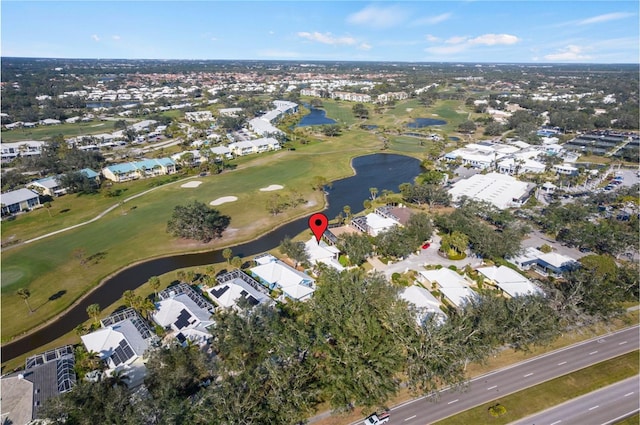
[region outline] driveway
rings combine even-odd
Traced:
[[[552,239],[538,230],[533,230],[522,243],[522,248],[526,248],[531,247],[538,248],[542,245],[546,244],[550,246],[554,249],[554,252],[570,257],[576,260],[591,253],[582,253],[577,249],[568,247],[557,241]]]
[[[430,247],[426,249],[421,249],[418,254],[414,253],[407,258],[401,261],[386,265],[382,270],[376,267],[376,270],[383,272],[389,280],[393,273],[404,273],[409,270],[414,270],[418,271],[423,270],[425,265],[440,265],[447,267],[454,264],[457,268],[464,268],[467,264],[474,268],[482,266],[482,259],[471,254],[467,253],[468,256],[464,259],[455,261],[444,258],[438,255],[438,251],[440,247],[441,237],[434,235]]]

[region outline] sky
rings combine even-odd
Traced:
[[[486,0],[393,2],[389,1],[160,1],[21,1],[3,0],[1,6],[0,31],[2,56],[67,58],[180,59],[307,60],[419,62],[578,63],[639,63],[639,1],[490,1]]]

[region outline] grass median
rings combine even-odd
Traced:
[[[640,369],[639,362],[639,350],[614,358],[563,376],[525,390],[502,397],[436,423],[440,425],[461,425],[485,423],[498,424],[507,424],[511,422],[528,416],[627,378],[637,375]],[[505,407],[505,413],[498,417],[490,416],[489,409],[497,404]]]

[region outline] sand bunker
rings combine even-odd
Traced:
[[[190,181],[181,185],[182,188],[195,188],[202,184],[202,182],[200,181]]]
[[[226,197],[221,197],[215,200],[210,202],[210,205],[214,206],[224,204],[224,203],[236,201],[238,198],[235,196],[224,196]]]
[[[265,191],[272,191],[284,189],[282,185],[271,184],[273,185],[267,186],[269,187],[260,188],[259,190],[264,192]]]

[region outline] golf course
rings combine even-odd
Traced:
[[[398,153],[423,159],[432,142],[428,140],[407,138],[395,148],[393,142],[384,150],[378,133],[361,129],[359,124],[399,127],[417,117],[432,117],[431,109],[451,111],[446,128],[451,129],[468,116],[454,111],[464,107],[461,102],[445,101],[423,110],[414,100],[407,100],[408,107],[401,102],[388,113],[374,114],[366,121],[355,120],[350,113],[351,103],[327,102],[327,117],[353,123],[336,137],[328,137],[307,127],[301,130],[310,142],[294,144],[295,150],[285,150],[240,158],[235,169],[216,175],[192,177],[200,184],[187,184],[190,180],[163,177],[113,185],[112,189],[123,189],[119,197],[104,197],[102,193],[95,195],[68,195],[54,200],[49,211],[43,208],[2,223],[3,258],[2,277],[2,341],[6,342],[24,334],[55,317],[110,275],[124,267],[146,259],[184,252],[208,251],[251,240],[281,224],[323,209],[325,200],[322,192],[313,188],[312,178],[319,176],[332,181],[352,175],[351,158],[372,153]],[[195,200],[213,205],[222,213],[231,217],[231,222],[222,237],[207,244],[173,237],[165,230],[174,206],[186,204]],[[302,196],[305,202],[274,215],[265,208],[271,196]],[[112,210],[99,219],[77,228],[25,244],[21,242],[92,219],[114,205]],[[31,294],[26,303],[16,292],[21,288],[28,288]],[[361,204],[351,206],[354,212],[363,208]],[[168,178],[162,186],[152,182]],[[133,194],[143,194],[138,197],[128,200]],[[448,135],[443,127],[440,134]]]

